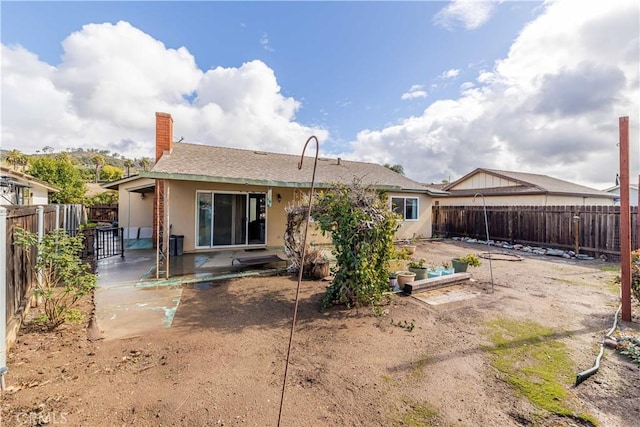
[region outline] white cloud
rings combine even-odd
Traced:
[[[473,30],[478,28],[488,22],[495,10],[497,4],[502,2],[502,0],[453,0],[444,8],[435,15],[433,21],[436,26],[452,30],[456,27],[460,26],[468,30]]]
[[[64,53],[60,64],[55,67],[45,63],[20,46],[2,46],[2,147],[15,147],[26,153],[32,153],[47,145],[63,150],[69,147],[89,147],[114,151],[132,157],[153,156],[155,111],[170,112],[174,117],[176,136],[184,136],[186,141],[244,148],[256,148],[280,152],[298,152],[300,143],[313,133],[323,140],[329,135],[325,129],[304,126],[294,121],[301,102],[282,95],[273,70],[260,61],[250,61],[238,67],[224,68],[220,67],[204,72],[198,68],[191,53],[185,48],[172,49],[126,22],[91,24],[72,34],[63,43]]]
[[[546,3],[541,14],[524,28],[512,45],[507,56],[496,63],[493,69],[481,71],[474,82],[466,82],[461,87],[461,95],[456,99],[435,101],[419,116],[407,118],[399,124],[378,130],[361,131],[353,143],[350,155],[356,158],[383,163],[402,164],[408,176],[424,182],[437,182],[449,176],[456,179],[477,167],[487,167],[541,173],[601,188],[611,184],[618,167],[618,116],[631,116],[631,142],[637,146],[640,91],[639,59],[638,3],[632,0],[623,0],[614,9],[602,2],[555,1]],[[632,149],[632,177],[638,170],[637,150]]]
[[[440,74],[438,78],[441,79],[451,79],[455,78],[459,75],[460,71],[459,69],[450,69],[446,71],[445,71],[441,74]]]
[[[406,92],[401,95],[401,99],[404,100],[410,100],[420,98],[426,98],[428,95],[426,91],[424,89],[424,85],[412,85],[408,92]]]
[[[274,52],[274,49],[270,46],[269,41],[268,34],[266,33],[264,33],[261,38],[260,40],[260,44],[265,50],[270,52]]]

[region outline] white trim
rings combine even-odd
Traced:
[[[389,207],[393,212],[393,199],[401,199],[404,201],[403,206],[402,221],[412,222],[420,220],[420,202],[419,197],[415,196],[389,196]],[[406,203],[407,199],[414,199],[416,202],[416,218],[406,218],[406,211],[407,210]]]

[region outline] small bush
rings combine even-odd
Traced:
[[[96,287],[97,277],[91,273],[89,265],[82,262],[80,255],[83,249],[83,234],[73,237],[68,235],[62,230],[56,230],[46,235],[38,243],[38,235],[17,226],[14,231],[14,244],[25,248],[28,259],[33,252],[29,249],[35,247],[37,251],[37,257],[34,264],[29,258],[29,262],[33,267],[35,273],[41,272],[42,281],[36,285],[35,295],[42,298],[44,302],[44,314],[36,320],[52,330],[66,322],[78,322],[82,320],[81,312],[73,306],[83,297],[91,292]]]
[[[479,267],[481,264],[480,258],[476,255],[472,253],[470,253],[462,257],[458,257],[457,259],[468,264],[468,266],[475,267]]]

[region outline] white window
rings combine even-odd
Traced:
[[[391,197],[391,207],[392,211],[398,214],[405,220],[418,220],[418,197]]]

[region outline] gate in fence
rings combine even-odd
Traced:
[[[84,237],[83,241],[84,247],[81,256],[84,262],[89,263],[94,273],[96,271],[97,261],[103,259],[116,256],[124,257],[124,232],[123,228],[113,227],[94,227],[90,228],[83,228],[79,230],[75,230],[68,234],[75,235],[82,233]]]
[[[113,227],[109,228],[95,228],[94,242],[96,250],[96,259],[98,260],[115,256],[124,257],[124,235],[123,228]]]

